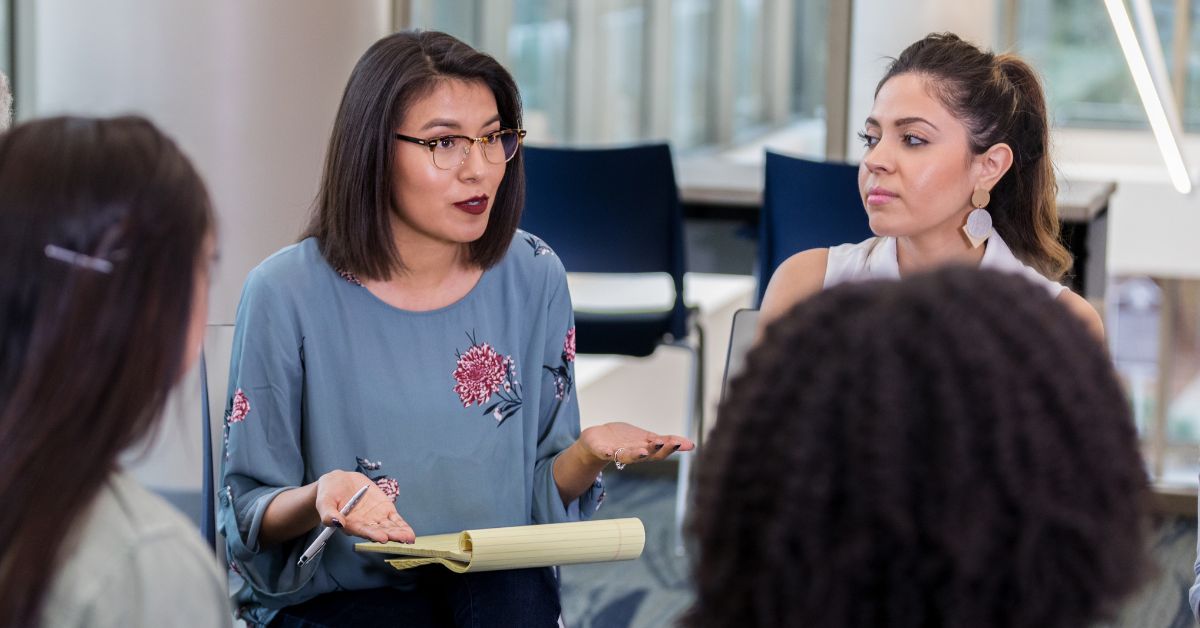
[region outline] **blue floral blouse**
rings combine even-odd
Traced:
[[[476,286],[457,303],[429,312],[399,310],[378,299],[352,275],[329,267],[312,238],[285,248],[261,263],[248,275],[237,313],[225,423],[225,453],[218,525],[226,538],[231,569],[245,582],[234,598],[246,619],[266,623],[277,610],[326,592],[402,585],[412,576],[393,570],[376,555],[353,553],[354,536],[335,534],[317,559],[299,568],[296,561],[320,529],[277,546],[259,545],[260,522],[268,504],[280,491],[310,483],[332,469],[356,470],[367,475],[395,501],[398,510],[419,536],[467,529],[568,521],[590,517],[604,497],[601,480],[569,507],[564,507],[552,475],[553,459],[580,435],[578,403],[573,394],[574,324],[564,268],[551,249],[534,236],[518,231],[503,261],[483,273]]]

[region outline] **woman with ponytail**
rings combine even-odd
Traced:
[[[194,527],[168,504],[119,470],[118,455],[153,432],[168,394],[198,356],[206,315],[209,264],[213,254],[212,213],[203,183],[178,146],[142,118],[93,119],[55,118],[21,124],[0,135],[0,368],[0,602],[0,627],[73,627],[230,626],[225,580]]]
[[[1055,180],[1049,150],[1049,127],[1043,91],[1034,70],[1017,56],[984,51],[952,34],[932,34],[909,46],[891,65],[877,87],[874,106],[860,134],[866,151],[859,168],[859,190],[875,236],[863,242],[800,252],[783,263],[772,277],[762,304],[762,326],[772,322],[797,302],[826,287],[849,281],[898,277],[956,262],[1020,274],[1042,286],[1079,318],[1096,337],[1104,336],[1100,317],[1087,301],[1057,282],[1070,267],[1073,259],[1059,240]]]

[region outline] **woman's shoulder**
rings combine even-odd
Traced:
[[[823,287],[827,264],[833,248],[817,248],[799,252],[786,259],[772,274],[761,304],[760,326],[764,326],[772,320],[782,315],[797,303],[820,291]]]
[[[1103,321],[1097,309],[1082,296],[1067,288],[1063,288],[1055,299],[1065,307],[1075,316],[1079,319],[1093,336],[1103,341],[1105,337]]]
[[[551,245],[534,234],[518,229],[515,233],[505,256],[496,269],[507,270],[527,279],[531,285],[554,285],[566,282],[566,271],[562,262]]]
[[[329,268],[319,249],[316,239],[310,237],[293,244],[286,246],[267,257],[250,271],[248,278],[267,282],[273,285],[291,286],[311,280],[315,270]]]
[[[140,619],[159,617],[166,620],[175,617],[185,625],[226,625],[230,623],[223,577],[212,553],[201,541],[198,530],[171,505],[142,487],[131,477],[119,472],[111,475],[74,527],[71,538],[63,548],[70,554],[58,571],[47,601],[44,623],[48,625],[150,625]],[[113,594],[113,587],[122,587],[122,595]]]

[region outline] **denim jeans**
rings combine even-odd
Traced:
[[[328,593],[294,606],[283,608],[270,624],[270,628],[373,627],[393,626],[477,628],[556,627],[560,611],[558,584],[552,568],[547,568],[456,574],[436,564],[415,570],[418,576],[414,587],[407,589],[386,588]]]

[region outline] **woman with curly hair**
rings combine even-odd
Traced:
[[[1146,562],[1143,546],[1148,489],[1129,407],[1106,354],[1080,321],[1041,287],[1009,274],[954,267],[896,282],[863,282],[835,287],[793,308],[768,327],[721,407],[720,421],[700,462],[692,529],[701,549],[694,574],[699,598],[684,622],[691,627],[765,626],[844,627],[1080,627],[1104,618],[1140,584]]]

